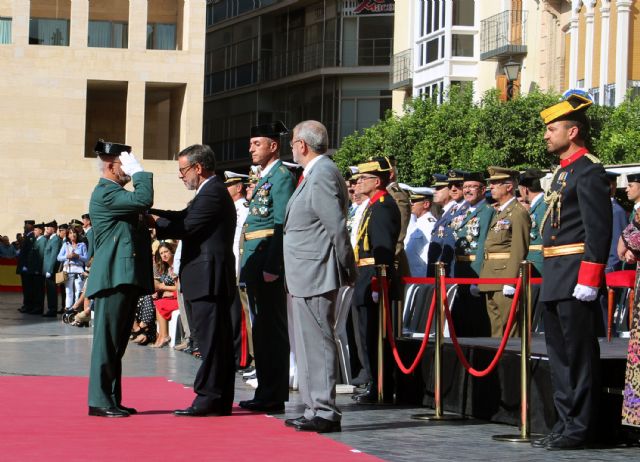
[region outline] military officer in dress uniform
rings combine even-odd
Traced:
[[[32,287],[32,307],[29,313],[32,314],[42,315],[44,309],[45,287],[45,276],[43,272],[43,267],[45,251],[47,239],[44,235],[45,223],[39,223],[34,226],[33,234],[35,239],[27,258],[27,272],[30,276]]]
[[[464,202],[462,187],[464,180],[464,172],[457,170],[450,170],[446,176],[437,174],[433,176],[435,193],[434,194],[434,200],[443,207],[443,213],[439,220],[435,223],[429,247],[429,259],[428,276],[432,278],[435,274],[435,268],[434,264],[437,262],[444,262],[447,276],[453,275],[454,251],[455,241],[450,224],[456,214],[461,213],[466,209]],[[444,197],[449,197],[445,201]]]
[[[411,219],[409,224],[404,242],[405,250],[409,264],[410,272],[410,276],[415,277],[426,277],[428,264],[428,250],[433,228],[437,220],[431,212],[431,208],[433,201],[433,189],[425,187],[413,187],[409,189],[409,194],[411,205]]]
[[[93,223],[95,249],[91,275],[87,281],[85,295],[94,300],[94,332],[91,356],[88,401],[90,416],[107,417],[126,417],[136,413],[136,409],[123,406],[121,382],[122,368],[122,358],[126,350],[139,296],[154,293],[154,287],[151,263],[151,248],[150,235],[143,215],[153,204],[153,178],[151,173],[144,172],[141,165],[130,152],[129,146],[99,140],[94,149],[100,160],[101,177],[91,196],[89,210]],[[123,186],[133,180],[133,191],[127,191]]]
[[[57,256],[62,245],[62,241],[57,233],[58,226],[55,219],[45,225],[45,236],[47,240],[44,252],[43,263],[43,269],[42,271],[45,276],[45,287],[47,302],[47,312],[42,315],[46,317],[57,317],[58,304],[57,303],[57,286],[55,282],[55,274],[59,265],[57,260]]]
[[[376,275],[376,265],[386,264],[389,283],[389,300],[397,300],[399,296],[399,286],[394,263],[396,246],[401,226],[401,217],[398,207],[386,188],[389,184],[391,165],[387,158],[377,157],[358,165],[359,173],[357,177],[357,192],[369,198],[369,202],[358,227],[357,244],[354,251],[358,273],[353,296],[353,305],[358,314],[359,333],[362,340],[364,367],[371,381],[363,393],[354,395],[354,400],[359,403],[373,403],[377,401],[377,334],[379,314],[378,302],[379,292],[372,292],[371,278]]]
[[[253,315],[253,336],[256,372],[258,384],[253,400],[240,401],[239,405],[244,409],[267,412],[279,412],[284,410],[284,402],[288,400],[289,384],[289,347],[286,296],[284,285],[283,238],[283,228],[286,206],[294,190],[293,176],[279,158],[281,135],[288,133],[287,129],[281,121],[251,128],[250,151],[253,163],[261,167],[260,178],[253,192],[243,235],[244,239],[240,282],[246,284],[249,305]],[[292,145],[300,140],[291,140]]]
[[[592,435],[597,414],[597,405],[600,394],[600,362],[597,327],[602,321],[597,295],[604,283],[604,274],[611,238],[612,215],[608,181],[604,169],[597,158],[589,153],[584,143],[588,132],[588,121],[585,111],[593,103],[587,96],[572,92],[565,100],[541,112],[546,128],[544,137],[548,152],[559,157],[560,164],[554,172],[550,186],[545,195],[548,208],[541,225],[543,240],[543,278],[540,300],[544,305],[543,317],[554,399],[558,419],[548,436],[531,444],[535,447],[544,447],[550,450],[581,449]]]
[[[465,213],[456,216],[452,221],[451,226],[455,241],[455,258],[454,277],[478,278],[484,261],[484,246],[490,223],[494,213],[494,208],[487,204],[485,197],[486,188],[483,172],[469,172],[464,174],[463,193],[464,199],[468,206]],[[477,337],[490,335],[490,325],[485,306],[485,300],[480,295],[477,285],[459,285],[452,312],[452,316],[457,335],[463,337]]]
[[[399,277],[409,276],[410,272],[409,264],[404,246],[404,242],[412,213],[412,209],[409,194],[401,188],[397,182],[397,173],[395,157],[389,157],[392,167],[390,174],[390,181],[387,187],[387,191],[393,198],[400,212],[401,218],[401,228],[400,233],[396,247],[396,268],[399,272]]]
[[[27,271],[28,256],[34,244],[35,240],[33,232],[35,220],[25,220],[24,225],[23,240],[18,254],[17,261],[16,273],[20,275],[23,297],[23,303],[21,307],[18,311],[22,313],[28,313],[32,311],[33,307],[33,288],[32,277]]]
[[[528,252],[530,238],[531,222],[528,211],[516,200],[515,194],[518,175],[517,171],[499,167],[488,167],[489,175],[488,180],[492,197],[496,202],[496,209],[489,226],[484,248],[484,260],[480,274],[480,278],[514,278],[518,276],[520,263],[524,260]],[[491,324],[491,336],[502,338],[515,293],[515,287],[511,285],[493,284],[480,284],[478,289],[485,294],[487,311]],[[519,335],[515,322],[510,335]]]

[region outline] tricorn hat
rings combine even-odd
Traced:
[[[537,181],[538,181],[545,176],[545,173],[538,169],[534,168],[528,169],[519,176],[519,182],[518,180],[519,185],[526,187],[530,187]]]
[[[123,152],[131,152],[131,147],[127,145],[105,141],[99,138],[94,148],[96,155],[119,156]]]
[[[463,177],[465,182],[468,181],[474,181],[479,182],[484,184],[485,180],[485,176],[483,172],[464,172],[464,173]]]
[[[585,110],[594,103],[585,93],[580,91],[571,90],[567,92],[566,91],[564,100],[542,111],[540,114],[545,124],[547,124],[561,120],[571,120],[575,121],[586,122],[586,117]]]
[[[282,121],[278,120],[277,121],[265,124],[258,125],[251,128],[251,138],[258,137],[265,137],[275,139],[279,139],[280,136],[289,133],[289,131]]]

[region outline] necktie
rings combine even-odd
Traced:
[[[297,186],[299,186],[302,182],[304,179],[304,174],[301,174],[301,175],[298,180]]]

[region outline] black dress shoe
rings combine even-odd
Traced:
[[[375,404],[378,402],[377,393],[372,391],[368,391],[370,392],[360,394],[353,396],[353,398],[356,403],[363,404]]]
[[[122,405],[118,405],[117,408],[123,411],[129,413],[127,414],[134,415],[138,413],[138,412],[135,408],[127,407]]]
[[[224,416],[231,415],[231,412],[225,412],[218,409],[202,409],[191,406],[185,409],[176,410],[173,412],[175,416],[184,417],[197,417],[220,416]]]
[[[240,401],[239,404],[241,408],[257,412],[270,412],[274,413],[279,412],[283,412],[285,408],[284,402],[267,402],[256,400],[249,400],[247,401]]]
[[[531,446],[535,448],[545,448],[549,443],[550,442],[561,436],[560,434],[551,432],[542,438],[531,441]]]
[[[546,448],[548,450],[554,451],[565,450],[580,450],[585,448],[585,441],[576,439],[561,435],[547,443]]]
[[[57,318],[57,312],[55,311],[51,312],[49,312],[42,314],[42,317]]]
[[[311,431],[320,433],[341,432],[341,425],[340,421],[332,421],[318,417],[317,416],[312,419],[295,426],[296,430],[301,431]]]
[[[286,419],[284,422],[285,426],[294,427],[296,427],[310,421],[303,416],[299,417],[290,419]]]
[[[107,417],[111,417],[115,418],[120,417],[129,417],[129,413],[125,411],[115,407],[109,407],[105,408],[97,407],[89,407],[88,416]]]

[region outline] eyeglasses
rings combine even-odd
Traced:
[[[461,189],[466,190],[477,190],[481,188],[481,186],[479,185],[466,185]]]
[[[181,168],[178,169],[180,173],[180,175],[184,177],[189,170],[193,167],[194,167],[195,164],[190,164],[189,166]]]
[[[364,180],[372,179],[376,179],[379,177],[375,176],[366,176],[362,175],[358,177],[357,182],[362,182]]]
[[[292,149],[295,144],[295,143],[304,141],[301,139],[295,139],[297,140],[292,140],[289,144]]]

